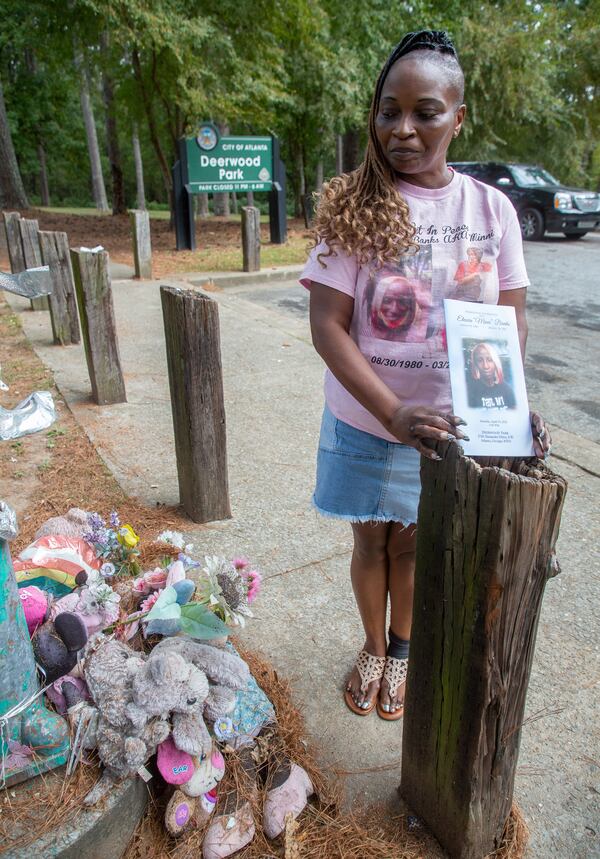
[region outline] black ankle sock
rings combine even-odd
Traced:
[[[388,632],[389,642],[387,650],[387,655],[399,659],[407,659],[409,655],[410,640],[403,639],[394,634],[390,627]]]

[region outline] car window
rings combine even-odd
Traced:
[[[460,163],[452,164],[458,172],[480,179],[483,177],[483,168],[481,164],[471,163],[462,164]]]
[[[509,170],[504,167],[492,167],[487,170],[485,180],[486,181],[493,184],[498,184],[499,179],[505,180],[509,180],[510,185],[514,185],[514,180]],[[500,184],[507,185],[506,181]]]
[[[513,166],[512,168],[516,180],[521,187],[534,187],[552,185],[560,185],[560,183],[550,174],[545,170],[541,168],[532,166]]]

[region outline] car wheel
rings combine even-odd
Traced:
[[[587,234],[587,231],[573,231],[569,232],[564,232],[565,237],[568,239],[579,239],[583,237]]]
[[[533,241],[537,241],[542,239],[544,234],[544,222],[542,214],[536,209],[532,208],[525,208],[519,214],[519,220],[522,236],[524,240]]]

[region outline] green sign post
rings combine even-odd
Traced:
[[[193,195],[198,193],[257,192],[268,192],[271,239],[273,243],[285,243],[287,232],[285,198],[285,167],[279,158],[279,142],[276,137],[220,136],[216,127],[210,123],[201,123],[196,136],[179,139],[179,160],[173,168],[177,249],[195,249],[195,231],[192,201]]]

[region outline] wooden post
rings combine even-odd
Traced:
[[[65,232],[39,231],[38,235],[43,263],[49,266],[52,285],[52,292],[49,298],[50,313],[54,342],[61,345],[75,344],[80,342],[80,333],[75,288],[67,235]]]
[[[26,269],[42,266],[42,259],[38,235],[39,229],[39,222],[35,219],[28,219],[20,218],[19,225],[23,250],[23,256]],[[49,310],[49,304],[48,296],[44,295],[37,298],[31,299],[31,306],[32,310]]]
[[[260,270],[260,211],[257,207],[249,206],[243,206],[241,210],[242,247],[243,255],[243,271],[251,272]]]
[[[151,243],[150,222],[148,210],[130,210],[130,219],[132,232],[135,274],[135,278],[152,279],[152,260]]]
[[[506,821],[510,813],[522,722],[542,597],[547,579],[558,571],[554,550],[567,483],[538,460],[475,461],[465,456],[457,444],[441,443],[437,450],[444,455],[443,463],[421,459],[422,490],[417,531],[417,560],[410,659],[407,677],[400,790],[408,805],[419,815],[454,859],[479,859],[499,847]]]
[[[99,405],[126,402],[126,394],[120,362],[110,279],[108,273],[109,254],[105,251],[95,252],[70,249],[83,339],[94,401]]]
[[[15,274],[24,271],[26,267],[23,254],[23,249],[19,224],[21,217],[19,212],[3,212],[9,258],[12,273]]]
[[[226,444],[226,430],[221,363],[218,306],[214,300],[198,292],[161,285],[161,296],[171,397],[180,498],[186,512],[193,521],[201,523],[231,517],[228,487]]]

